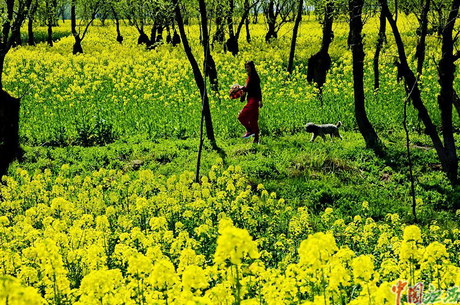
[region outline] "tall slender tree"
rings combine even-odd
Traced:
[[[199,0],[199,9],[201,18],[202,40],[203,38],[204,54],[205,54],[204,59],[207,63],[203,66],[206,67],[205,74],[209,79],[211,87],[214,91],[218,91],[218,78],[216,65],[214,60],[210,52],[210,38],[208,26],[208,20],[206,8],[206,4],[204,0]]]
[[[181,38],[184,48],[185,52],[190,63],[192,67],[192,70],[194,75],[195,81],[200,92],[202,99],[202,111],[205,121],[206,131],[207,137],[210,141],[213,147],[217,147],[214,132],[209,104],[209,99],[205,89],[205,83],[204,79],[197,62],[193,54],[185,32],[184,22],[182,18],[181,9],[179,5],[178,0],[172,0],[173,2],[175,15]]]
[[[58,20],[58,6],[61,5],[63,1],[53,0],[39,0],[38,13],[41,18],[41,22],[47,26],[47,43],[49,46],[53,46],[53,28],[56,24]]]
[[[287,70],[290,75],[292,72],[296,44],[298,29],[302,18],[303,4],[303,0],[299,0],[298,8],[294,26],[293,30],[293,34],[291,44],[290,56],[289,59],[288,66]]]
[[[34,37],[33,26],[38,6],[38,2],[37,0],[33,0],[31,3],[31,5],[28,9],[28,44],[32,46],[35,45],[35,39]]]
[[[365,55],[363,47],[362,33],[363,23],[362,19],[364,0],[350,0],[349,3],[350,27],[348,43],[352,52],[353,62],[354,99],[355,101],[355,116],[360,131],[366,143],[367,147],[372,148],[379,155],[383,155],[383,145],[368,118],[366,112],[365,105],[364,82],[364,63]]]
[[[386,41],[386,19],[383,13],[381,11],[379,19],[379,25],[380,23],[376,46],[376,50],[374,54],[373,64],[374,70],[374,89],[378,89],[380,86],[380,74],[379,65],[380,55],[383,48],[383,46]]]

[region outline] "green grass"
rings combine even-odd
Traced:
[[[240,165],[254,189],[261,182],[269,192],[276,192],[279,198],[286,199],[287,204],[295,208],[306,206],[313,215],[318,215],[327,207],[331,207],[344,218],[351,218],[356,215],[362,215],[362,203],[367,200],[370,208],[367,214],[377,220],[382,219],[389,213],[397,213],[407,222],[413,222],[408,168],[404,138],[401,133],[384,140],[387,146],[387,157],[383,159],[376,157],[372,150],[367,149],[359,133],[342,131],[344,140],[310,142],[310,134],[303,132],[286,136],[266,136],[262,138],[262,144],[256,145],[238,138],[217,139],[225,155],[219,154],[206,143],[201,168],[201,175],[206,175],[212,165],[221,160],[226,165]],[[51,169],[53,173],[58,174],[63,164],[69,164],[71,174],[86,176],[101,168],[122,170],[130,174],[141,169],[151,169],[158,175],[168,176],[186,171],[195,171],[198,151],[198,139],[165,139],[151,141],[143,137],[128,137],[104,146],[96,147],[71,146],[67,147],[26,147],[23,163],[15,163],[10,170],[11,175],[15,176],[15,168],[20,167],[29,171]],[[434,149],[430,147],[429,140],[426,136],[421,135],[413,138],[420,145],[411,149],[416,180],[416,198],[423,200],[423,204],[417,210],[420,223],[427,224],[437,221],[441,225],[446,227],[457,226],[458,220],[454,210],[458,208],[459,190],[453,189],[440,169]]]

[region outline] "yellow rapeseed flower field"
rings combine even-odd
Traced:
[[[47,169],[31,172],[18,168],[15,176],[4,176],[0,188],[0,304],[246,304],[372,305],[408,303],[422,284],[424,304],[460,304],[460,233],[458,229],[442,230],[435,224],[428,229],[402,223],[398,215],[390,214],[378,222],[367,216],[369,201],[362,202],[360,215],[347,220],[328,207],[314,224],[307,208],[293,206],[261,185],[251,185],[239,166],[224,167],[221,158],[198,184],[192,172],[166,177],[147,169],[132,173],[101,168],[86,175],[75,175],[65,163],[56,174]],[[15,48],[7,57],[4,86],[7,90],[20,93],[30,90],[21,104],[21,140],[29,144],[80,144],[88,130],[85,140],[90,140],[107,131],[118,137],[145,134],[151,137],[192,137],[198,134],[200,118],[200,96],[182,48],[163,45],[152,51],[137,45],[135,29],[123,26],[124,45],[115,42],[114,26],[92,26],[83,44],[84,54],[71,57],[72,37],[64,37],[51,48],[43,44]],[[230,85],[245,82],[244,61],[254,59],[262,81],[265,107],[261,115],[262,134],[279,134],[295,132],[307,121],[341,121],[351,127],[356,126],[354,121],[350,51],[346,47],[347,23],[335,25],[335,47],[331,49],[333,63],[324,91],[324,107],[320,106],[315,87],[306,81],[306,61],[318,48],[321,28],[313,17],[306,18],[301,27],[294,73],[289,77],[286,71],[292,25],[283,26],[278,40],[268,45],[263,40],[265,30],[263,24],[251,25],[253,40],[250,45],[241,38],[241,54],[234,58],[217,45],[212,49],[219,75],[220,90],[211,94],[211,109],[218,138],[241,133],[235,116],[242,105],[226,98]],[[371,54],[377,31],[377,20],[371,18],[366,25],[366,82],[369,116],[378,129],[390,129],[401,122],[404,89],[397,82],[393,64],[395,51],[390,41],[382,60],[382,89],[372,92]],[[436,69],[428,61],[426,72],[421,80],[429,111],[436,109],[437,82],[427,81],[436,77]],[[187,28],[196,57],[203,61],[196,24]],[[415,21],[401,16],[407,32],[415,31]],[[427,51],[435,57],[437,47],[433,43]],[[70,29],[67,22],[58,28],[64,33]],[[410,121],[416,125],[417,116],[411,110]],[[407,35],[407,43],[414,43],[415,37]],[[314,228],[324,228],[323,232],[314,232]]]
[[[419,283],[424,283],[426,298],[442,290],[442,299],[448,304],[457,304],[456,290],[460,284],[459,252],[460,242],[458,229],[442,231],[433,226],[427,233],[414,225],[402,225],[398,216],[388,215],[385,222],[377,222],[364,216],[347,223],[328,208],[321,219],[327,232],[312,233],[308,213],[304,207],[294,211],[273,193],[269,194],[262,185],[252,190],[239,167],[223,168],[220,160],[199,184],[194,183],[194,174],[186,172],[179,176],[165,177],[144,169],[131,176],[121,171],[101,169],[86,177],[72,176],[66,164],[54,178],[48,170],[31,174],[18,168],[17,178],[5,177],[0,190],[2,199],[0,207],[3,214],[0,218],[0,302],[11,304],[180,304],[393,304],[396,296],[392,291],[398,280],[406,281],[407,289],[402,293],[403,301],[409,289]],[[280,222],[286,222],[286,234],[272,234],[273,228]],[[367,212],[364,204],[363,215]]]

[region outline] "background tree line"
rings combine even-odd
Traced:
[[[0,85],[2,89],[0,107],[0,174],[5,173],[9,163],[20,154],[18,135],[19,105],[20,99],[11,97],[3,88],[1,78],[6,55],[11,48],[24,43],[35,45],[34,27],[45,25],[48,29],[47,43],[53,47],[53,29],[61,18],[66,22],[70,18],[72,36],[76,39],[72,51],[74,55],[84,51],[81,44],[88,33],[88,29],[97,18],[103,25],[109,22],[116,24],[114,39],[123,44],[123,36],[119,23],[125,23],[135,28],[139,34],[138,42],[153,50],[160,44],[170,43],[176,46],[182,43],[193,70],[197,86],[202,95],[203,115],[208,139],[215,145],[215,140],[205,83],[207,76],[213,90],[219,89],[218,72],[212,55],[215,44],[223,45],[225,51],[237,56],[239,51],[239,41],[242,31],[246,32],[246,41],[251,43],[251,22],[265,22],[267,30],[265,38],[267,43],[277,39],[280,28],[287,23],[292,24],[292,40],[288,71],[292,71],[298,30],[303,15],[312,12],[324,30],[321,45],[308,61],[308,81],[318,86],[319,99],[331,65],[329,49],[334,42],[333,22],[347,22],[349,26],[348,46],[352,56],[354,87],[355,115],[359,129],[368,147],[374,149],[378,155],[385,156],[385,147],[368,118],[365,105],[364,76],[363,26],[370,17],[377,17],[380,21],[379,34],[375,42],[374,65],[374,88],[379,89],[379,60],[389,34],[394,36],[399,57],[394,62],[398,70],[397,78],[403,80],[407,95],[432,141],[443,169],[453,185],[458,183],[458,161],[452,125],[453,109],[460,115],[460,102],[454,86],[455,61],[460,57],[460,53],[454,51],[458,43],[458,29],[455,25],[458,15],[460,0],[337,0],[145,0],[6,0],[0,4],[2,28],[0,47]],[[442,126],[434,125],[421,97],[418,79],[422,75],[425,60],[426,38],[429,34],[436,36],[442,45],[442,53],[437,64],[440,89],[438,97],[439,112],[441,116]],[[407,48],[400,36],[397,20],[401,12],[414,15],[420,25],[417,31],[416,70],[412,69],[407,57]],[[200,65],[194,57],[184,27],[198,19],[200,38],[205,61]],[[27,22],[27,41],[22,41],[21,32]]]

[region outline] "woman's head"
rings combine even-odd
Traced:
[[[253,61],[247,61],[245,64],[245,69],[248,74],[249,75],[255,73],[257,73],[255,67],[255,65]]]

